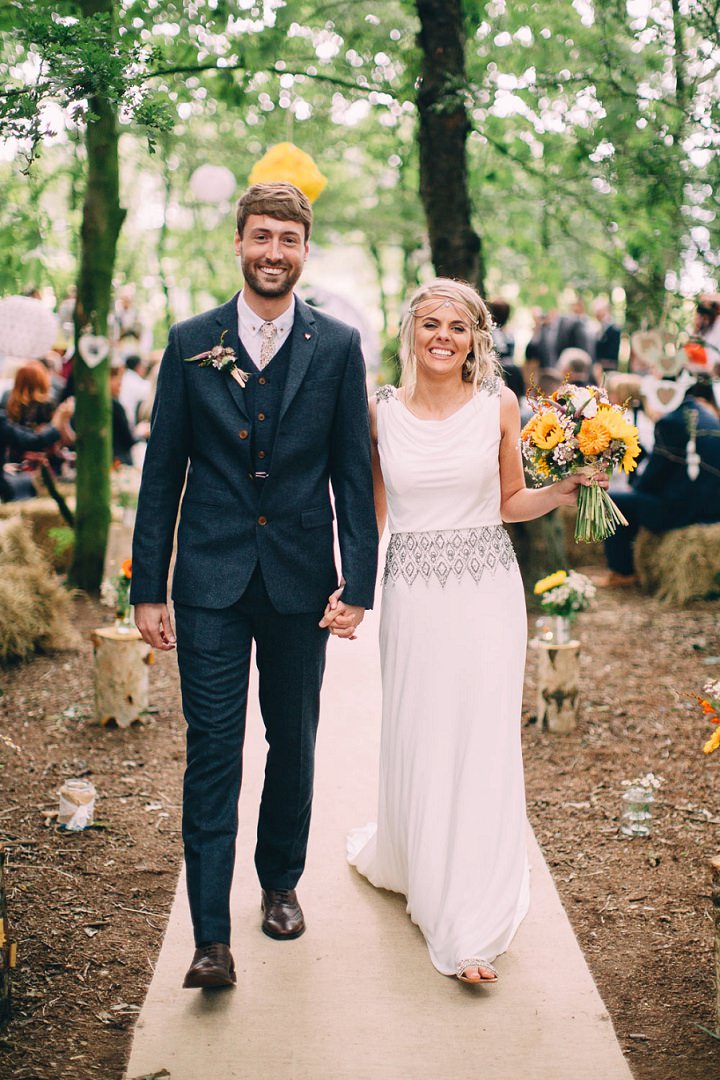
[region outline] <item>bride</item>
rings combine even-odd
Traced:
[[[353,831],[348,838],[348,860],[375,886],[404,894],[411,919],[420,927],[436,970],[474,984],[498,981],[492,961],[508,947],[528,908],[529,886],[520,726],[526,635],[524,592],[515,554],[502,522],[528,520],[576,501],[578,484],[590,482],[574,476],[540,490],[526,490],[519,448],[520,420],[516,396],[504,386],[494,354],[487,307],[471,285],[439,278],[416,291],[400,330],[401,388],[382,387],[370,403],[376,511],[381,534],[387,521],[390,533],[384,576],[380,636],[383,701],[378,822]],[[331,597],[323,620],[337,636],[352,637],[355,626],[337,594]]]

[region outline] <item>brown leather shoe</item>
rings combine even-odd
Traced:
[[[261,908],[264,914],[261,928],[266,935],[277,940],[291,940],[300,936],[305,930],[304,916],[297,899],[295,890],[262,889]]]
[[[599,588],[632,588],[636,586],[638,580],[636,575],[623,575],[611,570],[607,574],[601,577],[594,579],[594,584]]]
[[[192,963],[184,978],[183,988],[217,988],[231,986],[237,982],[234,962],[229,947],[223,943],[210,943],[196,947]]]

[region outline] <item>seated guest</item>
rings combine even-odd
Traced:
[[[589,353],[584,349],[572,347],[564,349],[558,357],[557,368],[562,378],[575,385],[586,386],[590,384],[591,379],[592,359]]]
[[[35,494],[31,476],[26,472],[16,471],[12,465],[6,466],[5,461],[10,451],[21,454],[46,450],[61,440],[70,441],[69,419],[73,406],[73,401],[66,401],[55,410],[51,423],[35,429],[15,423],[8,418],[6,413],[0,411],[0,500],[6,502],[32,498]]]
[[[125,372],[124,364],[110,368],[110,382],[112,417],[112,460],[125,465],[133,465],[131,451],[136,439],[130,426],[127,415],[120,401],[121,390]]]
[[[655,443],[643,472],[630,492],[614,494],[613,498],[629,523],[627,527],[620,526],[614,535],[603,542],[610,572],[600,585],[621,586],[634,584],[633,542],[641,526],[657,534],[695,524],[720,522],[720,422],[710,379],[699,379],[687,391],[683,402],[678,408],[659,419],[655,426]],[[699,474],[695,480],[688,475],[687,446],[693,428],[696,432],[696,451],[700,459]]]
[[[33,429],[49,423],[54,412],[51,391],[51,376],[47,368],[40,361],[31,361],[17,369],[12,387],[5,403],[7,418],[15,424]],[[9,447],[8,456],[9,461],[22,462],[24,452],[18,447]]]

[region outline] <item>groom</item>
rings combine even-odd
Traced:
[[[251,647],[255,641],[261,709],[268,749],[255,852],[265,934],[282,941],[297,938],[306,927],[295,889],[304,867],[311,812],[314,750],[328,631],[322,616],[329,594],[339,587],[334,560],[332,485],[342,566],[344,619],[331,628],[335,636],[351,637],[373,599],[377,553],[364,366],[357,331],[311,308],[293,294],[308,253],[313,211],[304,195],[290,183],[255,184],[238,200],[235,245],[244,278],[243,290],[226,304],[172,327],[160,371],[134,531],[132,600],[142,638],[159,650],[177,648],[188,743],[183,802],[183,833],[188,890],[196,947],[184,987],[229,986],[237,980],[230,950],[229,900],[234,860]],[[166,601],[166,585],[181,497],[173,591],[177,640]]]

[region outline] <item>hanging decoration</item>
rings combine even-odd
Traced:
[[[327,186],[327,178],[322,174],[311,156],[290,142],[282,142],[271,147],[255,164],[249,176],[249,184],[282,181],[291,182],[304,193],[312,204]]]

